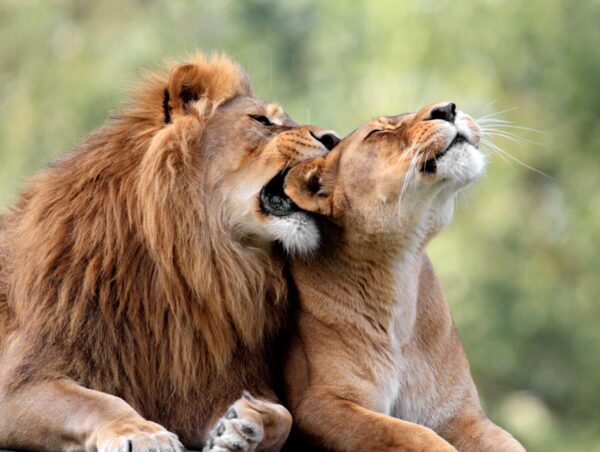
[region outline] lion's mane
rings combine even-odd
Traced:
[[[14,208],[0,219],[0,330],[0,340],[17,337],[26,352],[16,368],[15,385],[39,378],[69,377],[89,387],[120,395],[152,418],[156,409],[149,400],[141,400],[139,395],[152,393],[157,401],[198,389],[228,364],[241,347],[251,349],[276,330],[281,319],[286,291],[280,260],[265,252],[244,246],[233,239],[227,213],[202,180],[205,165],[197,149],[202,145],[204,115],[200,113],[171,118],[164,115],[168,81],[165,75],[149,74],[142,85],[137,87],[132,101],[106,124],[34,178],[27,184]],[[251,94],[246,74],[226,57],[195,57],[190,62],[198,68],[185,83],[201,83],[208,101],[207,110],[238,95]]]

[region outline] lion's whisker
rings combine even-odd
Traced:
[[[266,159],[278,157],[281,157],[281,154],[276,150],[271,150],[255,156],[254,156],[248,160],[248,163],[251,163],[257,160],[262,159]]]
[[[252,129],[251,131],[262,138],[267,139],[265,140],[269,141],[273,138],[265,133],[255,129]]]

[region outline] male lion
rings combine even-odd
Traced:
[[[318,238],[315,223],[282,195],[283,170],[302,159],[323,155],[340,140],[334,135],[312,126],[298,127],[279,106],[253,98],[246,73],[225,57],[195,57],[171,68],[169,78],[151,74],[130,105],[28,183],[13,211],[0,217],[0,447],[39,449],[137,450],[175,450],[185,446],[217,450],[277,450],[286,438],[292,421],[288,411],[272,402],[270,359],[286,308],[286,288],[281,259],[271,248],[275,240],[291,251],[312,250]],[[265,398],[256,399],[243,390]]]
[[[312,260],[294,259],[291,271],[299,292],[298,332],[292,344],[286,371],[288,406],[300,430],[321,445],[343,451],[452,451],[524,451],[523,447],[509,434],[494,424],[483,413],[469,367],[451,317],[445,296],[424,250],[430,239],[451,219],[455,192],[478,177],[484,171],[484,160],[478,148],[481,132],[474,120],[450,103],[427,106],[416,113],[373,119],[343,140],[327,157],[301,163],[287,174],[285,192],[299,207],[324,214],[322,246]]]

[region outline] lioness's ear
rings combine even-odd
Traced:
[[[168,88],[168,105],[171,110],[181,109],[186,110],[190,102],[198,100],[205,88],[202,83],[202,76],[200,68],[194,64],[181,64],[174,67],[170,74]]]
[[[332,210],[333,175],[328,170],[330,161],[322,157],[318,157],[298,164],[290,170],[286,177],[284,185],[284,190],[287,196],[296,204],[301,208],[307,211],[322,214],[320,215],[331,216]]]

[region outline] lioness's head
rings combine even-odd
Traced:
[[[198,214],[205,227],[212,222],[220,224],[238,240],[259,247],[279,240],[290,251],[302,251],[314,248],[318,240],[318,231],[311,217],[296,207],[283,192],[283,179],[288,168],[306,159],[324,155],[340,141],[334,133],[314,126],[298,126],[280,106],[253,97],[247,75],[241,68],[224,57],[216,57],[211,60],[198,56],[189,61],[172,67],[164,92],[164,127],[154,138],[144,159],[149,177],[139,185],[145,189],[158,186],[157,175],[172,180],[157,188],[164,191],[166,185],[179,191],[188,191],[176,199],[189,199],[189,210],[202,209]],[[164,206],[173,212],[177,206]],[[155,235],[160,239],[167,230]]]
[[[478,150],[481,134],[480,128],[470,116],[457,110],[454,103],[441,103],[427,106],[415,113],[373,119],[343,139],[333,152],[323,158],[314,159],[299,165],[287,175],[285,191],[294,202],[305,210],[326,215],[348,230],[368,234],[382,234],[411,235],[414,231],[427,239],[450,220],[453,208],[452,195],[481,175],[485,166],[483,154]]]

